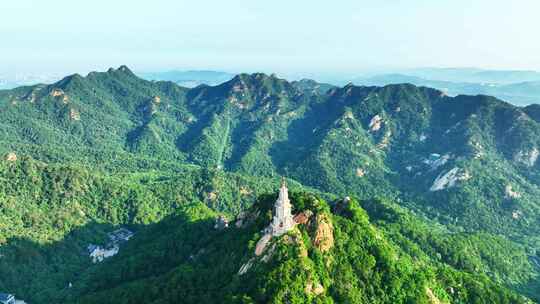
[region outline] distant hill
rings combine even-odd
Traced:
[[[405,74],[432,80],[456,82],[481,83],[504,84],[508,84],[521,82],[540,81],[540,72],[524,70],[490,70],[474,68],[419,68],[417,69],[408,69],[401,72]]]
[[[140,73],[141,77],[145,79],[151,80],[162,81],[171,81],[185,87],[195,87],[202,84],[211,85],[215,85],[229,80],[233,78],[234,74],[223,72],[218,71],[198,70],[193,70],[191,71],[170,71],[162,72],[144,73]]]
[[[360,85],[373,85],[382,86],[392,84],[410,83],[419,86],[423,86],[432,87],[443,91],[452,96],[463,94],[470,95],[479,95],[477,94],[491,95],[514,104],[523,106],[540,102],[540,81],[532,82],[523,82],[506,84],[490,83],[477,83],[460,81],[456,82],[445,80],[439,80],[427,79],[412,75],[398,74],[383,74],[374,76],[353,79],[354,83]]]
[[[20,86],[31,85],[35,85],[41,83],[49,83],[57,81],[65,75],[52,74],[30,75],[32,74],[26,75],[0,74],[0,75],[0,90],[10,89],[15,88]]]

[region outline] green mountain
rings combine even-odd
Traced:
[[[171,82],[142,80],[124,66],[104,72],[68,76],[57,83],[0,91],[0,155],[6,155],[0,166],[3,229],[1,229],[0,290],[11,291],[37,303],[65,300],[91,303],[126,297],[125,304],[152,298],[157,303],[172,303],[183,297],[187,302],[218,297],[234,302],[355,302],[514,303],[522,300],[514,291],[539,300],[540,196],[540,112],[535,104],[522,109],[487,95],[450,97],[436,89],[406,85],[335,87],[310,81],[289,82],[267,74],[241,74],[222,84],[188,89]],[[309,209],[315,218],[325,217],[334,229],[334,248],[324,255],[313,248],[311,224],[299,228],[293,244],[276,240],[276,261],[260,264],[255,258],[253,271],[239,277],[238,268],[248,262],[262,225],[268,221],[268,201],[262,195],[274,192],[279,176],[288,176],[294,190],[312,194],[295,194],[296,213]],[[107,232],[120,225],[128,225],[138,232],[118,256],[94,266],[84,254],[86,244],[102,242]],[[258,214],[251,226],[217,232],[210,227],[219,212],[233,218],[251,206],[249,214]],[[344,215],[337,206],[344,196],[357,197]],[[189,256],[207,247],[212,249],[198,261],[190,261]],[[290,275],[301,269],[308,268],[297,280]],[[307,257],[292,254],[300,248],[307,250]]]
[[[307,93],[316,94],[324,94],[331,89],[335,88],[336,86],[326,83],[320,83],[310,79],[302,79],[297,81],[293,81],[292,84],[294,86],[298,89]]]
[[[409,83],[419,86],[425,86],[439,89],[452,96],[456,96],[461,94],[470,95],[474,95],[481,94],[493,96],[517,105],[528,105],[540,102],[540,80],[528,81],[520,81],[509,83],[503,80],[500,82],[496,81],[497,77],[491,82],[481,81],[481,79],[469,79],[474,82],[467,82],[467,76],[458,81],[453,81],[436,79],[424,78],[416,76],[405,74],[384,74],[367,77],[355,78],[353,82],[360,85],[370,85],[383,86],[393,84]],[[524,79],[530,79],[526,76],[531,76],[535,75],[522,74],[518,73],[514,76],[519,77],[515,80]],[[512,79],[512,72],[507,76]],[[538,79],[539,76],[537,76],[531,79]],[[452,76],[448,79],[454,79]],[[523,78],[519,78],[521,74]]]

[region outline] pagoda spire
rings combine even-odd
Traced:
[[[270,225],[266,230],[274,236],[279,236],[294,228],[294,222],[293,217],[291,212],[292,206],[289,199],[288,194],[288,190],[286,181],[284,177],[282,177],[281,182],[281,186],[279,191],[279,195],[274,205],[274,212],[272,221]]]

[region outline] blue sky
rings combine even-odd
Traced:
[[[86,72],[125,64],[139,71],[178,69],[212,69],[232,71],[262,71],[284,73],[356,73],[367,70],[393,68],[424,67],[476,67],[506,69],[527,69],[540,70],[540,41],[538,37],[540,0],[381,0],[329,1],[281,0],[263,1],[255,0],[199,1],[165,0],[142,1],[110,0],[75,1],[61,0],[4,0],[0,5],[0,35],[1,39],[0,62],[3,72]]]

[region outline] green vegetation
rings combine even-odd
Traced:
[[[325,201],[310,194],[297,192],[292,195],[295,213],[312,212],[309,221],[282,237],[271,241],[261,256],[254,256],[254,246],[260,237],[260,232],[270,221],[274,195],[263,195],[246,213],[251,220],[245,226],[219,230],[213,228],[215,213],[200,203],[182,205],[170,216],[156,224],[137,227],[137,234],[133,240],[127,243],[118,256],[97,265],[84,261],[72,268],[64,267],[62,272],[72,274],[68,282],[33,294],[21,291],[27,298],[38,301],[89,303],[131,303],[135,302],[156,303],[214,303],[216,298],[228,303],[432,303],[436,301],[458,303],[527,303],[524,298],[490,281],[488,277],[471,269],[467,270],[430,258],[428,254],[417,247],[417,252],[402,249],[405,238],[395,241],[395,234],[381,227],[394,224],[380,219],[376,223],[370,222],[368,215],[355,200],[333,204],[333,212]],[[73,239],[67,238],[59,244],[39,250],[45,260],[54,250],[63,249],[67,257],[76,258],[77,246],[65,248]],[[333,240],[324,246],[317,242],[317,232],[321,229],[329,229]],[[39,265],[34,271],[39,277],[44,267],[34,260],[22,260],[22,268]],[[245,264],[252,264],[241,276],[239,271]],[[95,232],[86,226],[79,230],[88,233]],[[35,280],[33,284],[43,287],[43,282]],[[68,289],[67,284],[72,281],[72,287]],[[60,265],[64,264],[49,258]]]
[[[432,295],[444,303],[498,303],[522,301],[511,289],[539,301],[540,265],[535,264],[540,248],[540,158],[540,127],[538,106],[518,108],[488,96],[447,97],[438,90],[402,84],[382,87],[347,86],[338,88],[307,81],[291,82],[263,74],[240,74],[224,84],[187,89],[170,82],[152,82],[139,79],[125,66],[102,73],[69,76],[55,84],[26,87],[0,92],[0,291],[17,293],[32,303],[83,299],[88,303],[122,298],[131,303],[149,299],[161,304],[177,300],[211,302],[218,296],[231,302],[362,302],[433,302]],[[237,276],[239,268],[248,261],[267,219],[269,196],[252,205],[261,194],[274,193],[280,175],[290,178],[292,190],[308,191],[329,201],[349,195],[359,198],[344,211],[330,212],[335,206],[303,194],[295,195],[298,212],[307,209],[331,218],[335,239],[333,250],[322,254],[313,246],[311,226],[299,227],[294,244],[278,241],[271,263],[257,263],[243,276]],[[125,224],[138,232],[118,256],[94,266],[85,255],[87,243],[104,243],[106,232]],[[232,217],[249,208],[265,210],[257,221],[245,229],[211,230],[217,212]],[[322,284],[325,292],[317,297],[305,291],[307,282]],[[210,250],[198,260],[188,258],[203,248]],[[298,248],[306,248],[307,256],[294,255]]]

